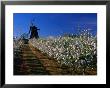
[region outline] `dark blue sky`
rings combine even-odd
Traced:
[[[37,27],[41,29],[38,32],[40,37],[54,36],[58,36],[66,33],[77,33],[77,29],[79,28],[81,30],[87,28],[91,29],[91,31],[95,36],[97,32],[97,14],[95,13],[15,13],[13,14],[14,20],[13,18],[14,22],[14,36],[18,36],[24,33],[28,33],[29,31],[30,25],[32,20],[35,19],[33,22],[36,26],[39,26]]]

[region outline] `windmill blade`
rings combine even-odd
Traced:
[[[33,17],[31,21],[31,25],[34,25],[35,19],[35,17]]]

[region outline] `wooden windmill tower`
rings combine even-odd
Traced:
[[[39,39],[38,30],[41,30],[37,28],[39,27],[35,26],[36,25],[32,22],[36,19],[33,19],[31,22],[29,33],[30,35],[30,39],[35,38],[37,39],[38,37]]]

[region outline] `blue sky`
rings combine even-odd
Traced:
[[[24,33],[28,33],[29,31],[30,25],[32,20],[34,19],[33,23],[40,29],[38,32],[40,37],[57,36],[62,35],[66,33],[74,34],[78,32],[78,27],[81,31],[82,30],[86,28],[92,29],[91,30],[91,34],[92,32],[95,36],[97,32],[97,14],[95,13],[15,13],[13,14],[14,28],[14,36],[19,36]]]

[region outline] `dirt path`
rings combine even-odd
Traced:
[[[25,44],[21,46],[21,52],[20,56],[21,54],[20,62],[22,62],[18,64],[20,65],[18,70],[18,74],[27,75],[32,75],[30,74],[35,75],[33,74],[38,75],[48,75],[49,74],[48,70],[47,72],[45,68],[39,59],[35,56],[29,47],[29,45],[27,44]]]
[[[21,58],[16,62],[21,62],[17,64],[19,65],[14,64],[16,65],[15,68],[16,69],[18,70],[15,70],[15,73],[19,75],[19,74],[24,75],[32,75],[30,74],[35,75],[53,75],[68,74],[63,70],[62,70],[61,66],[52,58],[50,58],[37,49],[32,46],[33,45],[27,44],[25,44],[21,46],[21,52],[20,54]]]

